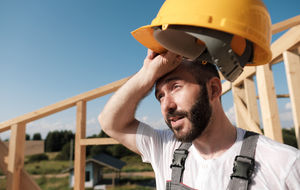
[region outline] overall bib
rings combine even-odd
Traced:
[[[249,185],[251,182],[251,177],[254,169],[255,161],[254,159],[255,155],[255,151],[259,135],[257,133],[246,131],[240,153],[240,155],[236,156],[234,161],[233,172],[230,177],[230,181],[227,187],[227,190],[247,190]],[[188,155],[188,150],[192,143],[182,143],[179,148],[174,151],[173,158],[171,166],[172,170],[171,181],[167,181],[166,190],[191,190],[193,189],[187,186],[182,183],[182,178],[184,170],[185,161]]]

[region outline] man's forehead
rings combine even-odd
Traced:
[[[161,87],[162,85],[167,83],[173,80],[177,80],[181,78],[180,76],[180,72],[183,70],[181,69],[179,67],[177,68],[173,71],[172,71],[169,73],[168,73],[160,78],[156,81],[156,89]]]

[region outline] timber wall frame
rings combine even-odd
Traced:
[[[290,98],[294,124],[298,147],[300,147],[300,79],[300,15],[276,24],[272,25],[272,34],[274,34],[289,29],[271,45],[272,54],[272,59],[270,63],[264,66],[250,67],[245,67],[243,73],[237,80],[232,83],[226,81],[222,83],[223,90],[222,95],[232,90],[237,126],[243,128],[260,133],[262,128],[264,128],[264,135],[279,142],[283,142],[277,102],[277,98],[286,97]],[[74,168],[75,181],[74,190],[80,190],[84,189],[85,175],[85,158],[86,146],[91,145],[105,145],[118,144],[118,142],[110,138],[100,138],[86,139],[86,106],[87,102],[92,100],[114,92],[127,81],[131,77],[128,77],[104,86],[73,97],[7,121],[0,123],[0,132],[11,130],[9,145],[8,149],[0,140],[0,167],[7,178],[7,190],[25,190],[39,190],[39,187],[24,169],[24,149],[26,124],[33,121],[40,119],[75,106],[77,107],[76,118],[75,153]],[[276,95],[272,70],[271,69],[272,65],[283,62],[285,66],[289,94],[285,95]],[[255,83],[253,79],[254,74],[256,76],[258,95],[262,117],[262,121],[263,127],[260,124]]]

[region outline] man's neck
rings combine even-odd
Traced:
[[[195,147],[203,158],[206,159],[210,159],[215,158],[220,156],[233,145],[237,137],[237,135],[236,128],[232,125],[228,119],[225,114],[224,115],[217,117],[212,117],[210,122],[206,129],[203,132],[200,137],[199,137],[193,141],[193,143]]]

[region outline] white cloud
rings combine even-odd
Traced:
[[[285,109],[287,110],[291,110],[291,102],[287,102],[285,105]]]
[[[87,120],[87,125],[91,125],[98,124],[97,119],[94,117]]]
[[[281,112],[279,115],[281,121],[292,121],[293,119],[292,112],[291,111],[287,111],[285,112]]]
[[[233,125],[236,125],[236,121],[235,114],[234,106],[233,106],[226,111],[225,112],[225,113],[230,121]]]
[[[75,132],[76,125],[74,120],[70,123],[65,123],[61,121],[57,121],[53,122],[46,120],[48,119],[44,119],[42,120],[33,122],[28,124],[28,125],[26,129],[26,133],[28,134],[41,133],[42,137],[42,138],[46,138],[47,134],[51,131],[55,131],[56,130],[60,131],[65,130],[71,130],[74,134]]]

